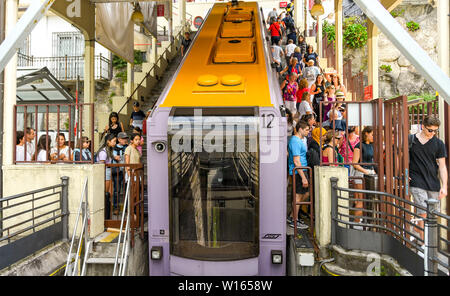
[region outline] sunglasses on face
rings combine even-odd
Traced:
[[[437,133],[438,129],[432,129],[426,128],[429,133]]]

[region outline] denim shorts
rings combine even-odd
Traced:
[[[110,181],[111,179],[112,169],[110,168],[106,168],[105,173],[105,179],[106,181]]]

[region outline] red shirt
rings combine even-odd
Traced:
[[[302,88],[304,89],[299,89],[296,94],[297,98],[297,102],[300,103],[302,100],[303,93],[308,92],[310,92],[310,88]]]
[[[279,22],[275,22],[270,25],[269,30],[271,34],[271,36],[280,36],[280,30],[281,32],[280,25],[277,23]]]

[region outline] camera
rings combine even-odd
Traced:
[[[166,143],[159,141],[153,143],[155,151],[161,153],[165,151],[166,149]]]

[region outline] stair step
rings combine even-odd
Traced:
[[[114,264],[115,262],[115,258],[107,257],[99,257],[95,258],[95,257],[93,258],[88,258],[86,261],[86,263],[91,264]],[[119,257],[118,259],[118,263],[121,263],[121,259]]]

